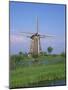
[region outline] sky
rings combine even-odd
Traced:
[[[42,51],[43,51],[47,52],[47,48],[50,46],[53,47],[53,52],[51,53],[58,53],[65,52],[65,5],[61,4],[55,4],[39,3],[30,3],[20,2],[14,1],[16,2],[11,1],[10,2],[9,6],[10,6],[9,10],[10,20],[10,53],[12,54],[16,54],[20,52],[20,51],[25,52],[29,52],[30,48],[31,39],[26,37],[28,35],[20,34],[23,32],[30,32],[35,33],[37,29],[36,28],[36,18],[38,15],[38,19],[39,33],[42,35],[54,35],[54,37],[42,38],[41,39],[41,43]]]

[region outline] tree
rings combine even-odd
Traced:
[[[49,54],[52,52],[53,48],[51,46],[47,48]]]
[[[24,56],[23,52],[20,51],[18,55],[18,59],[21,60],[23,60]]]
[[[19,54],[20,55],[24,54],[20,51]]]

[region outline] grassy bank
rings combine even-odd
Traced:
[[[42,60],[47,61],[51,63],[45,64],[47,63],[43,64],[33,64],[28,66],[24,66],[20,65],[21,66],[17,65],[19,66],[17,67],[13,70],[10,71],[10,86],[11,88],[18,87],[27,87],[33,83],[38,83],[42,81],[55,80],[64,80],[65,78],[65,58],[60,56],[52,57],[54,56],[46,56],[38,58],[39,62],[40,62],[44,61]],[[28,63],[30,61],[29,59]]]

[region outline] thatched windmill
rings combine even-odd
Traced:
[[[30,33],[30,32],[21,32],[21,33],[27,34],[26,36],[31,39],[31,45],[30,45],[30,53],[34,55],[39,55],[40,52],[42,52],[42,49],[41,48],[40,38],[52,37],[50,35],[41,35],[41,34],[39,34],[38,30],[40,29],[38,28],[38,17],[37,17],[37,32],[36,33]],[[29,34],[29,35],[28,35]]]

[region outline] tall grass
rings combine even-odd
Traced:
[[[33,83],[37,83],[41,81],[54,80],[58,80],[65,79],[65,64],[62,57],[50,57],[46,56],[48,57],[44,57],[42,58],[47,58],[49,61],[54,60],[56,60],[61,59],[62,62],[59,62],[60,60],[57,62],[59,63],[48,64],[44,64],[38,65],[40,64],[35,64],[28,66],[22,67],[24,66],[20,67],[20,66],[15,69],[10,71],[10,87],[26,87]]]

